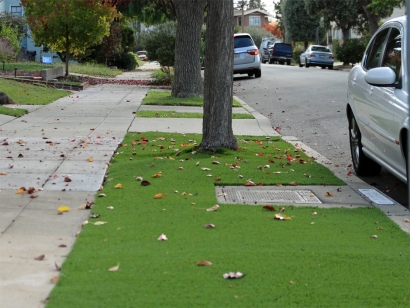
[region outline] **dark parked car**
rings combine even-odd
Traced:
[[[271,64],[277,62],[283,65],[286,61],[287,65],[290,65],[293,55],[293,50],[291,44],[283,43],[273,43],[272,45],[268,46],[268,50],[267,51],[263,56],[262,62],[264,63],[267,61]]]

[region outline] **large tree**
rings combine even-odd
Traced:
[[[344,40],[348,39],[349,30],[353,28],[360,28],[365,22],[365,13],[362,6],[355,0],[340,0],[336,1],[328,0],[305,0],[307,12],[311,15],[316,16],[318,11],[323,18],[323,24],[326,26],[330,24],[330,22],[335,22],[336,25],[342,32]]]
[[[306,10],[304,0],[283,0],[281,6],[282,17],[285,28],[286,33],[286,37],[288,41],[303,41],[306,49],[309,41],[315,40],[317,27],[319,27],[320,23],[320,19],[319,15],[312,16],[308,14]]]
[[[377,30],[379,26],[378,24],[381,19],[389,16],[392,14],[394,7],[403,4],[403,0],[358,0],[358,2],[362,7],[365,13],[371,35],[373,35]]]
[[[203,91],[202,84],[200,57],[200,51],[201,31],[203,23],[204,11],[207,0],[173,0],[173,3],[177,19],[177,25],[175,49],[174,80],[172,86],[172,96],[177,97],[195,97],[202,96]]]
[[[25,10],[25,15],[35,42],[38,45],[44,44],[56,51],[65,53],[66,75],[69,75],[68,63],[69,65],[70,55],[77,55],[85,52],[88,47],[101,43],[104,37],[109,34],[110,26],[110,22],[116,15],[116,11],[109,1],[91,0],[20,0]]]
[[[233,0],[212,0],[208,2],[208,9],[207,28],[205,54],[206,54],[204,90],[203,138],[199,148],[202,151],[210,151],[214,152],[219,148],[237,149],[237,141],[233,134],[232,125],[233,74],[233,54],[234,44],[233,4]]]

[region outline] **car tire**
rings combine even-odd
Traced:
[[[325,69],[326,67],[325,66],[321,66],[321,69]]]
[[[284,62],[282,61],[279,62],[280,65],[284,65]]]
[[[305,67],[308,68],[309,68],[310,65],[307,63],[307,60],[305,60]]]
[[[287,61],[287,64],[288,66],[291,65],[291,61]]]
[[[260,78],[261,76],[261,70],[259,69],[257,70],[255,70],[255,78]]]
[[[355,171],[358,176],[369,176],[376,175],[380,174],[382,167],[372,160],[370,158],[366,157],[362,149],[361,138],[361,133],[354,116],[352,112],[350,112],[349,117],[349,138],[350,148],[353,165]]]
[[[299,60],[299,67],[303,67],[303,65]]]
[[[269,64],[273,64],[275,62],[271,59],[269,59]]]
[[[333,65],[331,65],[329,66],[328,67],[329,70],[333,70]]]

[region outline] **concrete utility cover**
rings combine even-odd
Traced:
[[[357,189],[374,203],[380,205],[391,205],[395,204],[394,202],[379,192],[374,189]]]
[[[322,203],[314,194],[311,190],[299,190],[257,189],[224,187],[217,189],[218,202],[223,203],[257,204],[264,203],[274,203],[297,204],[320,204]]]

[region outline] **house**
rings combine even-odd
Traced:
[[[29,54],[33,56],[32,59],[38,62],[44,57],[52,58],[53,60],[60,62],[59,57],[54,53],[52,51],[48,52],[43,52],[43,47],[39,46],[36,46],[33,40],[30,35],[30,30],[27,30],[27,36],[21,40],[21,47],[22,51]],[[24,9],[21,5],[20,0],[2,0],[0,3],[0,12],[7,12],[15,15],[22,16],[24,15]]]
[[[253,9],[251,10],[244,10],[242,15],[242,11],[243,10],[234,10],[234,25],[237,26],[242,26],[242,22],[245,28],[247,26],[255,26],[262,27],[267,24],[269,24],[269,18],[274,18],[274,16],[263,10],[259,9]],[[243,15],[243,21],[242,21],[242,17]]]

